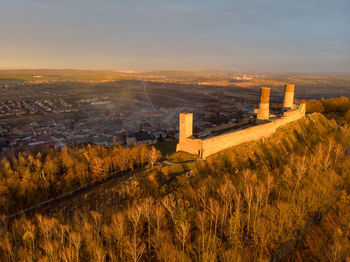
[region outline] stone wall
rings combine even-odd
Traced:
[[[209,156],[213,154],[231,147],[248,141],[257,140],[263,137],[269,136],[275,132],[277,128],[286,124],[297,120],[305,116],[305,104],[301,104],[298,108],[285,112],[281,117],[263,124],[258,125],[239,130],[224,134],[212,137],[200,139],[189,137],[177,145],[177,151],[183,151],[198,155],[204,159]]]
[[[193,154],[201,156],[203,159],[203,153],[202,155],[203,149],[203,140],[199,139],[191,138],[188,138],[184,139],[184,142],[178,143],[177,146],[176,151],[184,151]]]

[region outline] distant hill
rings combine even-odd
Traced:
[[[124,71],[100,70],[90,70],[68,69],[15,69],[13,70],[0,70],[0,79],[32,81],[101,81],[105,80],[110,81],[117,80],[140,79],[143,77],[165,77],[169,78],[178,77],[183,78],[196,76],[217,75],[221,75],[225,73],[219,72],[200,71],[196,72],[184,71],[157,71],[141,72],[128,70]]]
[[[132,75],[124,72],[120,72],[104,70],[86,70],[64,69],[18,69],[16,70],[0,70],[0,79],[9,79],[31,81],[37,80],[58,81],[96,81],[107,80],[132,79]]]

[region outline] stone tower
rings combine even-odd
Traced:
[[[259,107],[257,115],[257,119],[262,120],[268,120],[269,118],[269,108],[270,92],[270,88],[265,87],[261,87],[260,92],[260,100]]]
[[[191,113],[180,113],[179,120],[179,143],[185,142],[186,138],[191,137],[193,133],[193,114]]]
[[[294,106],[294,96],[295,84],[286,84],[285,87],[285,93],[284,97],[283,110],[289,110],[293,108]]]

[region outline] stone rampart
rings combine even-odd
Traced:
[[[282,116],[274,120],[271,119],[269,122],[262,124],[231,132],[216,136],[199,139],[198,138],[190,137],[187,138],[177,145],[177,151],[183,151],[198,155],[204,159],[209,156],[213,154],[231,147],[248,141],[257,140],[263,137],[269,136],[274,133],[276,129],[286,124],[297,120],[305,116],[305,104],[301,104],[300,106],[293,110],[286,111]]]

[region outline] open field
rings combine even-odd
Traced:
[[[161,108],[183,108],[203,110],[209,107],[224,107],[248,105],[253,106],[258,104],[258,91],[261,86],[271,87],[271,103],[280,103],[283,98],[284,83],[290,81],[296,84],[296,99],[314,99],[343,96],[350,96],[350,76],[326,75],[305,75],[259,74],[253,75],[246,80],[235,80],[235,74],[212,72],[179,72],[175,71],[165,72],[135,73],[131,74],[103,71],[57,70],[1,70],[0,75],[0,97],[0,101],[12,100],[31,101],[35,100],[57,98],[79,106],[79,112],[78,117],[90,116],[109,110],[120,112],[124,110],[131,110],[137,113],[141,110],[152,111],[151,105],[143,86],[142,78],[144,78],[147,91],[151,101],[157,110]],[[93,106],[89,103],[80,102],[83,100],[98,101],[111,101],[106,105],[97,105]],[[8,122],[16,124],[19,120],[8,117]],[[32,78],[39,75],[46,75],[49,79]],[[28,121],[37,121],[38,117],[30,117]],[[20,121],[25,122],[27,117],[21,117]],[[58,116],[49,116],[56,120]],[[1,124],[7,124],[2,119]],[[89,77],[97,79],[92,81]]]

